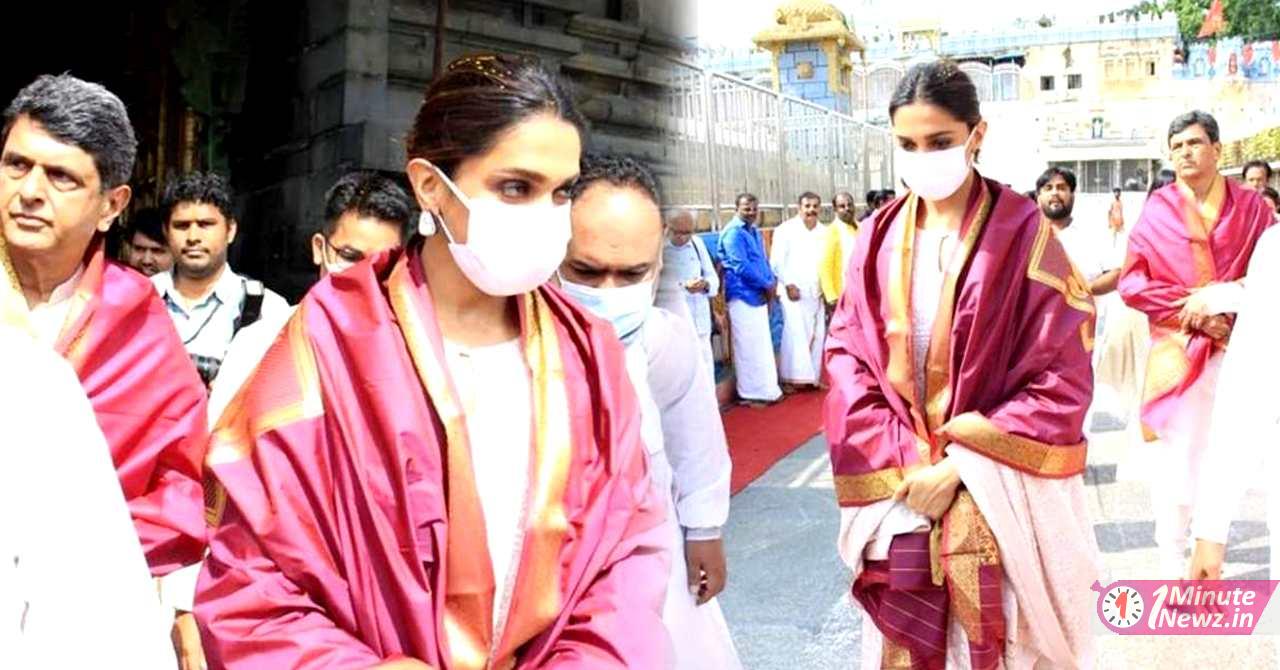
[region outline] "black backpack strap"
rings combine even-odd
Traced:
[[[250,279],[241,279],[244,290],[244,297],[241,307],[240,315],[236,322],[233,334],[257,321],[261,315],[261,310],[265,292],[265,288],[261,281]]]

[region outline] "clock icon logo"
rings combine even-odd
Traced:
[[[1138,623],[1145,611],[1145,603],[1139,592],[1129,586],[1116,586],[1108,591],[1102,599],[1101,608],[1102,615],[1105,621],[1112,626],[1119,628],[1128,628]]]

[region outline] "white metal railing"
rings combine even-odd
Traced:
[[[787,210],[802,191],[817,191],[827,202],[836,191],[850,191],[859,201],[867,190],[893,186],[891,137],[888,131],[818,105],[673,58],[668,62],[671,82],[667,129],[669,149],[676,169],[665,185],[667,205],[712,210],[714,224],[719,224],[720,213],[733,208],[735,195],[749,191],[758,197],[763,208]]]

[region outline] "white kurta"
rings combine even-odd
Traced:
[[[532,382],[519,339],[489,346],[465,348],[445,340],[446,363],[464,409],[476,488],[483,512],[486,535],[497,593],[494,608],[495,630],[502,630],[509,607],[515,574],[514,569],[523,540],[522,520],[528,491],[533,429]]]
[[[1200,496],[1195,505],[1192,532],[1194,537],[1226,544],[1229,526],[1252,479],[1246,474],[1258,472],[1260,463],[1266,472],[1269,530],[1273,536],[1280,531],[1280,462],[1274,450],[1280,443],[1280,405],[1270,391],[1276,379],[1280,379],[1280,357],[1274,350],[1274,338],[1280,330],[1280,312],[1276,309],[1275,296],[1280,293],[1280,227],[1273,227],[1262,235],[1251,259],[1245,282],[1245,293],[1227,352],[1224,356],[1212,412],[1208,441],[1210,448],[1201,462],[1201,489],[1212,494]],[[1271,551],[1271,579],[1280,578],[1280,551]]]
[[[672,559],[662,616],[673,645],[674,668],[681,670],[741,670],[741,665],[716,598],[699,607],[688,589],[684,547],[686,531],[714,539],[727,519],[729,504],[730,462],[713,386],[699,362],[690,324],[664,310],[654,308],[647,319],[642,336],[629,344],[626,353],[627,370],[641,406],[641,434],[649,454],[653,481],[668,504],[667,525]]]
[[[778,292],[782,307],[784,325],[779,356],[779,374],[784,383],[817,384],[821,373],[821,360],[825,334],[825,308],[819,281],[819,268],[826,231],[822,225],[817,224],[810,230],[799,217],[781,223],[774,232],[769,263],[778,279]],[[791,300],[785,288],[791,284],[799,289],[799,300]]]
[[[7,378],[0,386],[0,422],[4,427],[3,447],[0,451],[0,668],[87,668],[92,667],[175,668],[176,662],[168,634],[173,619],[162,611],[106,443],[89,402],[72,368],[55,353],[20,332],[0,328],[0,366]]]
[[[695,235],[683,246],[674,245],[669,239],[665,241],[663,247],[662,265],[655,304],[680,314],[687,313],[693,325],[700,342],[702,360],[714,380],[714,356],[711,343],[712,327],[711,298],[719,293],[720,281],[709,253],[699,237]],[[691,292],[686,287],[688,283],[699,279],[705,280],[709,286],[705,292]]]

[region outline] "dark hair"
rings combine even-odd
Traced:
[[[661,206],[662,199],[657,180],[651,169],[639,161],[629,157],[599,153],[586,153],[580,163],[580,174],[571,191],[571,198],[576,199],[593,184],[601,182],[620,187],[633,188],[643,193],[656,205]]]
[[[1024,193],[1023,195],[1029,199],[1033,201],[1037,200],[1037,191],[1033,190]]]
[[[1035,192],[1037,193],[1056,176],[1061,177],[1067,184],[1072,192],[1075,192],[1077,185],[1077,180],[1074,172],[1067,168],[1056,166],[1051,166],[1042,173],[1037,179],[1035,183]]]
[[[91,156],[104,190],[126,184],[132,173],[137,151],[137,142],[125,106],[119,98],[101,85],[84,81],[68,74],[56,75],[42,75],[19,92],[6,109],[4,117],[4,142],[18,117],[25,116],[36,122],[50,135],[59,141],[76,146]]]
[[[1272,177],[1273,172],[1267,161],[1255,159],[1245,163],[1242,169],[1241,176],[1242,178],[1246,177],[1249,170],[1253,168],[1261,168],[1264,172],[1266,181],[1270,181]]]
[[[854,196],[850,193],[846,191],[840,191],[835,193],[832,199],[832,204],[833,208],[836,206],[838,199],[842,197],[846,198],[852,207],[855,203]]]
[[[890,100],[889,113],[891,121],[899,107],[918,102],[934,105],[945,110],[954,118],[963,122],[971,129],[982,120],[978,95],[973,82],[954,62],[947,58],[918,64],[910,68],[899,83]]]
[[[1167,140],[1167,144],[1174,135],[1184,131],[1194,124],[1202,127],[1212,143],[1219,143],[1219,127],[1215,118],[1208,113],[1198,110],[1194,110],[1175,117],[1169,126]]]
[[[881,197],[882,191],[875,189],[866,191],[864,202],[870,207],[874,207]]]
[[[173,209],[182,204],[202,203],[215,206],[229,222],[235,218],[232,202],[231,190],[225,178],[215,173],[191,172],[171,181],[166,187],[161,200],[161,206],[166,224],[172,215]]]
[[[323,231],[326,238],[335,232],[337,221],[346,213],[353,212],[360,216],[372,217],[396,225],[402,238],[411,222],[414,206],[408,195],[393,179],[373,171],[359,171],[345,174],[326,192]]]
[[[735,199],[735,208],[740,207],[744,200],[748,202],[754,202],[758,203],[758,198],[754,194],[747,192],[742,192],[737,195]]]
[[[1113,190],[1113,194],[1118,195],[1123,191],[1120,187],[1114,187]]]
[[[1273,202],[1277,203],[1277,212],[1280,212],[1280,192],[1270,186],[1266,186],[1261,191],[1261,195],[1265,197],[1269,197]]]
[[[163,231],[164,218],[160,209],[155,207],[147,207],[135,211],[128,223],[126,240],[131,242],[134,235],[139,234],[162,246],[167,246],[167,241]]]
[[[448,64],[443,74],[428,87],[406,139],[407,157],[427,159],[451,178],[461,160],[486,153],[503,131],[536,114],[550,113],[574,126],[582,136],[586,134],[586,121],[577,110],[566,83],[531,57],[488,53],[462,57]]]
[[[879,207],[890,202],[896,198],[896,192],[892,189],[885,189],[878,191],[876,198],[877,207]]]
[[[798,204],[803,204],[803,201],[808,200],[816,200],[821,204],[821,199],[819,195],[810,191],[806,191],[801,193],[797,201]]]
[[[1153,179],[1148,190],[1148,198],[1157,190],[1172,183],[1176,180],[1176,175],[1173,170],[1166,168],[1160,170]]]

